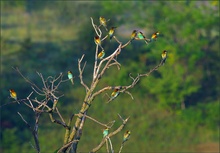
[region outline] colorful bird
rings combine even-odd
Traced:
[[[141,40],[143,39],[147,39],[146,38],[142,32],[140,30],[137,34],[137,38]]]
[[[95,36],[94,38],[94,42],[101,47],[101,41],[99,36]]]
[[[148,41],[144,35],[140,30],[137,34],[137,39],[141,40],[145,40],[146,43],[148,43]]]
[[[68,71],[68,80],[69,78],[72,84],[73,86],[74,84],[73,76],[71,71]]]
[[[122,144],[127,141],[130,137],[131,132],[129,130],[125,132],[123,137],[123,141]]]
[[[120,94],[119,89],[113,89],[115,90],[111,93],[111,97],[109,98],[108,102],[114,99]]]
[[[168,51],[164,50],[161,55],[162,58],[161,63],[163,66],[165,62],[167,57],[167,52]]]
[[[160,33],[158,31],[153,34],[152,35],[150,41],[156,41],[156,40]]]
[[[10,89],[9,92],[10,90],[10,94],[11,98],[15,99],[19,104],[20,104],[17,100],[17,93],[13,90],[15,89]]]
[[[109,32],[110,42],[112,38],[116,28],[118,27],[111,27],[109,31]]]
[[[108,135],[109,131],[109,129],[107,128],[105,129],[103,129],[103,137],[106,137]]]
[[[132,42],[135,38],[137,35],[137,30],[133,30],[133,31],[130,38],[131,38],[130,42]]]
[[[104,27],[108,32],[107,28],[106,19],[105,18],[101,16],[99,19],[101,25],[104,26]]]
[[[98,55],[98,59],[103,59],[105,55],[105,53],[103,49]]]

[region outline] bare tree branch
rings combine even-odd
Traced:
[[[85,88],[87,93],[88,89],[89,90],[88,86],[84,83],[82,74],[83,74],[84,69],[86,65],[86,61],[85,63],[82,70],[81,65],[81,63],[84,57],[84,53],[81,58],[81,59],[78,60],[78,64],[79,74],[80,82]]]
[[[104,124],[91,117],[87,115],[85,115],[85,117],[101,125],[102,126],[103,126],[110,129],[114,124],[115,122],[115,120],[112,121],[106,124]],[[78,116],[80,115],[78,114],[74,114]]]
[[[17,112],[18,114],[25,123],[32,133],[32,134],[34,138],[35,143],[35,147],[34,147],[38,153],[40,153],[40,149],[38,137],[38,121],[40,114],[36,114],[35,124],[34,129],[32,129],[28,122],[27,122],[19,112]]]
[[[123,124],[114,131],[110,133],[109,134],[108,136],[109,138],[115,135],[121,131],[124,127],[129,119],[129,117],[123,121]],[[104,137],[98,146],[92,149],[90,152],[91,153],[97,152],[104,144],[106,141],[107,137]]]

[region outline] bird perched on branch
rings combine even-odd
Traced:
[[[109,102],[114,99],[120,94],[119,89],[114,89],[114,91],[112,92],[110,97],[108,101]]]
[[[147,40],[143,33],[140,31],[137,33],[137,39],[140,40],[145,40],[145,41],[147,44],[149,40]]]
[[[129,130],[125,132],[123,137],[123,141],[122,143],[123,145],[125,141],[126,142],[130,137],[131,132]]]
[[[107,128],[105,129],[103,129],[103,137],[106,137],[108,135],[109,131],[109,129]]]
[[[98,59],[103,59],[105,55],[105,53],[103,49],[98,55]]]
[[[68,71],[68,80],[69,78],[72,84],[73,86],[74,84],[73,76],[71,71]]]
[[[94,39],[95,44],[99,45],[101,48],[101,40],[99,36],[95,36]]]
[[[156,41],[160,33],[158,31],[153,34],[152,35],[150,41]]]
[[[108,34],[109,34],[110,40],[110,42],[114,34],[115,30],[117,27],[111,27]]]
[[[162,59],[161,62],[163,66],[165,62],[167,57],[167,52],[168,51],[164,50],[161,55]]]
[[[107,30],[105,31],[108,31],[107,27],[107,23],[105,18],[101,16],[99,19],[100,25],[105,26],[103,27]]]
[[[13,90],[15,89],[9,89],[10,95],[10,97],[14,99],[20,104],[17,100],[17,93]]]
[[[137,30],[133,30],[133,31],[130,38],[131,38],[130,41],[131,42],[136,38],[137,34]]]

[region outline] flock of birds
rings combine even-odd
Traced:
[[[133,30],[133,31],[131,34],[129,43],[130,43],[134,40],[144,40],[146,43],[147,44],[151,42],[156,41],[160,33],[158,32],[153,33],[150,39],[146,38],[144,34],[141,31],[137,30]],[[111,41],[114,35],[115,31],[117,27],[111,27],[109,31],[107,28],[107,22],[105,18],[103,17],[101,17],[99,18],[100,26],[103,26],[108,33],[110,40]],[[105,54],[104,50],[101,45],[101,40],[99,36],[95,36],[94,39],[95,44],[101,47],[102,49],[102,50],[97,56],[100,60],[104,58]],[[108,102],[114,99],[120,94],[119,89],[114,89],[114,91],[112,92]],[[9,91],[10,93],[10,97],[12,98],[20,104],[18,100],[17,99],[17,94],[14,89],[10,89]],[[167,58],[167,52],[168,51],[164,50],[161,55],[162,59],[161,58],[161,63],[163,66]],[[69,71],[67,72],[68,78],[71,82],[73,86],[74,84],[74,79],[73,75],[71,71]],[[126,131],[124,135],[122,144],[128,140],[130,136],[130,131]],[[108,128],[103,130],[103,135],[104,137],[108,135],[108,130],[109,130]]]
[[[144,34],[141,31],[137,30],[133,30],[133,32],[131,34],[129,42],[130,43],[134,40],[144,40],[146,43],[147,44],[151,42],[156,41],[160,33],[158,32],[153,33],[150,39],[146,38]],[[103,17],[101,17],[99,18],[100,26],[103,26],[108,33],[110,40],[111,41],[114,35],[116,27],[111,27],[109,31],[107,28],[107,22],[105,18]],[[102,48],[101,44],[101,40],[99,36],[95,36],[94,39],[95,44],[101,47],[102,49],[102,51],[97,55],[98,59],[103,59],[105,55],[104,49]],[[114,99],[120,94],[119,89],[114,89],[114,91],[112,92],[108,102]],[[161,58],[161,63],[163,66],[167,58],[167,52],[168,51],[164,50],[161,55],[162,59]],[[12,89],[10,89],[10,96],[20,104],[18,100],[17,101],[17,96],[16,92]],[[69,71],[67,72],[68,78],[71,82],[73,86],[74,84],[74,77],[71,71]]]

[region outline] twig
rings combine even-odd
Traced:
[[[119,128],[109,134],[108,136],[109,138],[115,135],[121,131],[124,127],[129,119],[129,116],[128,118],[124,120],[122,125],[119,127],[117,127]],[[91,153],[97,152],[104,144],[107,138],[106,136],[104,139],[103,137],[103,139],[97,147],[93,148],[90,152]]]
[[[123,147],[123,143],[122,143],[120,148],[119,153],[121,153]]]
[[[114,150],[110,139],[107,135],[107,140],[108,138],[109,142],[111,150],[112,153],[114,153]]]
[[[88,86],[84,83],[82,74],[83,74],[84,69],[86,65],[86,61],[85,63],[82,70],[81,65],[81,63],[84,57],[84,53],[81,58],[82,59],[78,59],[78,64],[79,74],[80,82],[85,88],[87,93],[88,89],[89,90]]]
[[[28,122],[27,122],[19,112],[17,112],[18,114],[25,123],[32,133],[33,137],[34,135],[35,147],[34,147],[38,153],[40,153],[40,149],[38,137],[38,132],[37,134],[38,128],[38,121],[40,114],[36,115],[36,117],[34,129],[32,129]]]
[[[109,153],[109,151],[108,142],[106,138],[106,147],[107,153]]]
[[[68,147],[73,143],[78,141],[80,140],[74,140],[72,141],[71,141],[65,145],[60,148],[57,152],[57,153],[61,153],[63,149],[67,148]]]
[[[129,91],[126,91],[124,92],[130,95],[132,100],[134,99],[132,95]]]
[[[112,121],[106,124],[104,124],[91,117],[87,115],[85,115],[85,117],[103,126],[110,129],[114,124],[115,122],[115,120]],[[77,116],[79,116],[79,114],[74,114]],[[110,125],[109,126],[109,124],[110,124]]]
[[[38,90],[41,91],[36,84],[35,84],[28,79],[22,74],[18,68],[19,67],[13,68],[15,67],[11,67],[16,71],[20,74],[20,75],[25,81],[33,86]]]
[[[27,98],[27,99],[29,102],[31,106],[33,111],[35,112],[34,106],[33,105],[30,99],[29,100],[30,97],[33,93],[33,91],[32,91]]]

